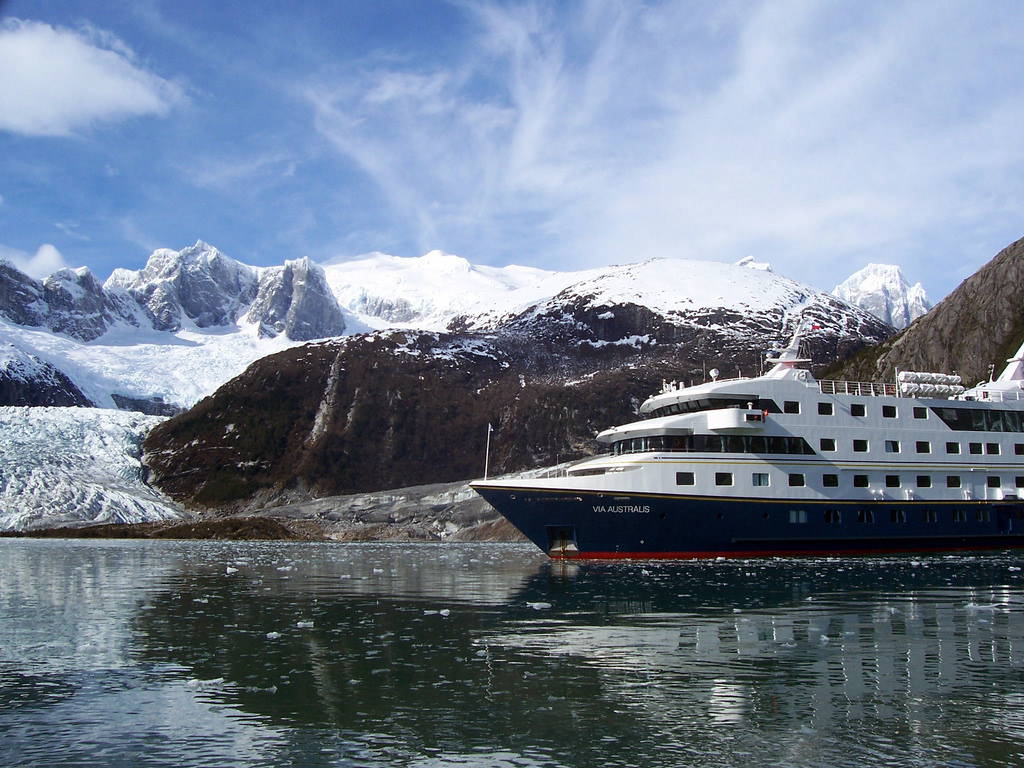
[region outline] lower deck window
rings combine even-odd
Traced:
[[[716,472],[715,477],[715,482],[717,486],[731,486],[733,483],[733,476],[731,472]]]
[[[807,514],[806,510],[790,510],[790,523],[797,524],[807,523]]]
[[[689,471],[676,472],[676,484],[682,486],[691,486],[695,484],[695,476],[693,472]]]

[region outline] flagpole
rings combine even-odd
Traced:
[[[492,426],[489,421],[488,425],[486,438],[485,461],[485,465],[484,480],[488,479],[489,469],[489,450],[491,433],[493,430]]]

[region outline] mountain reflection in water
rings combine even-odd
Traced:
[[[555,563],[519,545],[351,545],[190,542],[73,542],[6,540],[0,543],[0,755],[3,764],[340,765],[1007,765],[1024,762],[1024,581],[1016,555],[654,563]]]

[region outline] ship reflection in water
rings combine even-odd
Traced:
[[[26,542],[6,540],[0,561],[0,755],[3,764],[318,765],[696,766],[773,765],[857,766],[1008,765],[1024,763],[1024,578],[1016,556],[1001,554],[919,558],[580,563],[553,562],[526,545],[293,545],[279,544]]]

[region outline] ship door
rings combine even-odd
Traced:
[[[549,557],[555,558],[578,557],[579,553],[574,526],[546,526]]]

